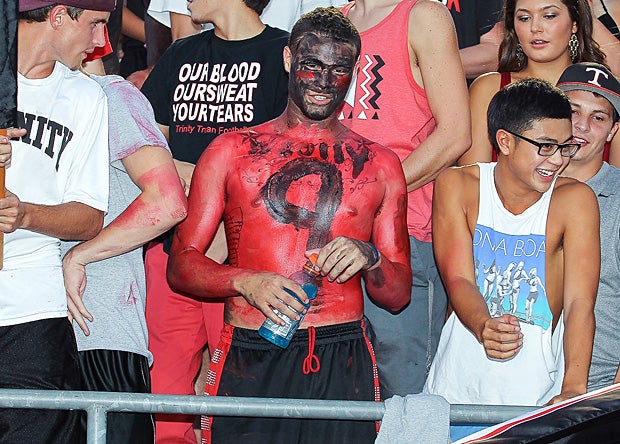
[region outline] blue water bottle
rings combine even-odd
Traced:
[[[284,321],[286,325],[280,325],[275,323],[267,317],[259,329],[258,334],[265,339],[282,348],[287,348],[295,332],[303,320],[305,313],[299,313],[300,320],[293,320],[275,308],[272,307],[273,312]],[[311,302],[316,296],[318,290],[317,283],[317,279],[321,276],[317,266],[315,265],[318,255],[314,252],[308,260],[301,271],[295,273],[289,278],[298,283],[306,293]],[[295,293],[285,288],[284,290],[300,302],[302,302]],[[303,304],[307,309],[311,308],[309,303]]]

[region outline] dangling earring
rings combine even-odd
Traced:
[[[517,43],[515,51],[518,64],[520,65],[518,66],[522,66],[525,60],[525,56],[524,52],[520,43]]]
[[[575,33],[573,33],[570,38],[569,40],[568,47],[569,55],[573,63],[576,61],[578,53],[579,47],[579,42]]]

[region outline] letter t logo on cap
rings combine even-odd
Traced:
[[[585,71],[591,71],[595,72],[594,79],[588,81],[588,83],[594,84],[595,85],[599,87],[601,87],[600,83],[598,81],[599,76],[602,75],[607,79],[608,75],[603,71],[599,69],[593,67],[589,67],[585,69],[587,70]]]

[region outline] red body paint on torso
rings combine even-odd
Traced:
[[[286,137],[278,135],[273,121],[255,128],[251,131],[229,136],[238,139],[233,143],[227,140],[227,146],[234,147],[229,159],[234,164],[225,166],[229,172],[226,182],[226,201],[224,216],[229,247],[229,263],[235,267],[273,271],[288,277],[300,269],[306,261],[304,254],[307,250],[321,247],[336,237],[342,235],[367,241],[371,237],[374,218],[384,196],[385,173],[377,157],[377,146],[350,132],[339,124],[336,128],[340,133],[336,139],[332,132],[309,129],[301,126],[286,132]],[[318,294],[304,320],[302,327],[340,323],[361,319],[363,312],[363,299],[359,275],[343,284],[331,283],[325,278],[320,284]],[[249,305],[243,297],[227,298],[226,319],[230,324],[258,328],[264,319],[264,315]]]

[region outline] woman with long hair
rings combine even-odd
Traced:
[[[593,38],[593,19],[587,0],[506,0],[503,13],[504,37],[499,50],[499,71],[483,75],[474,81],[470,89],[470,103],[472,119],[472,147],[458,160],[460,165],[476,162],[487,162],[492,160],[492,147],[487,131],[487,107],[494,94],[509,83],[528,78],[543,79],[555,84],[566,67],[573,63],[584,62],[594,62],[605,64],[605,55]]]

